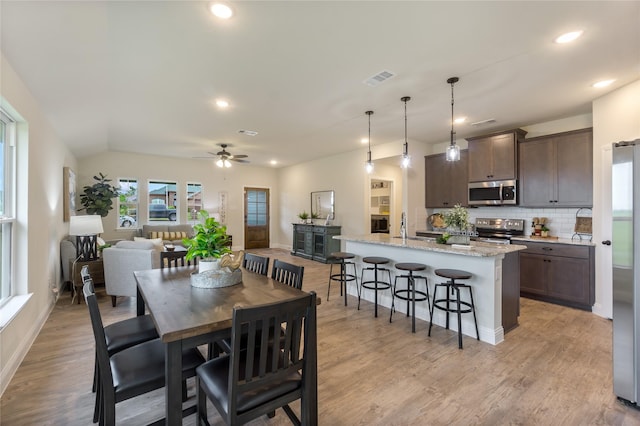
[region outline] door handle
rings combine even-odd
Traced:
[[[601,242],[603,243],[601,244],[609,246],[612,244],[610,240],[605,240]]]

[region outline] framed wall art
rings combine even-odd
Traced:
[[[76,197],[76,176],[74,171],[69,167],[64,167],[63,170],[63,213],[65,222],[70,222],[70,216],[75,215],[76,209],[75,203]]]

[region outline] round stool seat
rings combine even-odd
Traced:
[[[386,264],[390,262],[390,259],[383,257],[378,257],[372,256],[370,257],[365,257],[361,260],[366,263],[378,265],[381,264]]]
[[[351,259],[355,258],[355,254],[347,252],[334,252],[330,253],[330,256],[337,259]]]
[[[419,263],[398,263],[394,265],[396,269],[415,272],[416,271],[421,271],[426,269],[426,265]]]
[[[456,280],[457,279],[468,279],[472,277],[471,273],[465,271],[453,269],[438,269],[433,272],[437,275],[442,277]]]

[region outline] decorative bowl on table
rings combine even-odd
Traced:
[[[172,244],[167,244],[163,247],[165,247],[165,250],[171,252],[175,250],[175,246]]]

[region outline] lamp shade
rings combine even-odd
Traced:
[[[71,216],[70,219],[69,235],[80,236],[94,235],[99,234],[104,232],[102,222],[101,216],[97,215],[85,215],[83,216]]]

